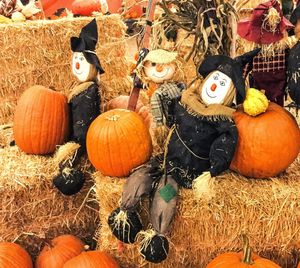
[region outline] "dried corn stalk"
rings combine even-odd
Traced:
[[[188,61],[192,57],[194,62],[197,66],[201,62],[205,56],[219,54],[230,55],[234,56],[235,52],[234,40],[235,40],[236,36],[237,13],[234,5],[236,1],[212,0],[163,0],[159,5],[160,5],[164,13],[160,20],[160,22],[165,33],[174,28],[183,29],[186,33],[186,37],[194,36],[194,43],[189,53],[185,55],[185,60]]]

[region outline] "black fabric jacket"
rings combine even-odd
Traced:
[[[81,145],[81,150],[79,151],[80,155],[86,151],[86,137],[88,129],[93,120],[100,114],[100,98],[98,85],[95,83],[79,94],[75,96],[70,100],[69,105],[71,113],[71,140]]]
[[[213,119],[191,114],[178,102],[175,102],[172,107],[173,113],[173,123],[176,127],[172,134],[168,145],[167,160],[167,172],[172,175],[177,182],[182,186],[186,188],[191,188],[193,180],[199,176],[205,171],[210,171],[211,175],[215,176],[228,169],[234,154],[238,137],[237,129],[233,121],[222,119]]]

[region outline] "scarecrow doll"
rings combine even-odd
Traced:
[[[124,185],[120,207],[113,211],[108,219],[108,223],[114,235],[124,243],[132,243],[141,238],[140,254],[148,261],[158,263],[167,258],[169,244],[166,235],[176,212],[177,195],[179,186],[186,188],[194,188],[197,193],[209,194],[209,190],[201,191],[205,181],[209,187],[211,178],[216,176],[228,169],[236,148],[238,133],[232,118],[235,109],[231,106],[235,103],[241,103],[245,97],[245,82],[243,76],[243,69],[259,51],[255,50],[235,59],[220,55],[207,57],[200,66],[198,72],[205,78],[200,88],[193,90],[189,89],[182,92],[181,97],[175,97],[167,91],[160,100],[163,106],[168,108],[164,111],[170,131],[166,143],[164,155],[153,158],[147,163],[132,172]],[[150,226],[147,231],[142,230],[143,226],[137,211],[141,198],[146,196],[150,197]]]
[[[287,71],[287,92],[298,107],[300,104],[300,41],[299,43],[300,35],[300,5],[298,5],[296,9],[293,12],[290,19],[293,25],[295,25],[294,31],[295,35],[298,40],[298,41],[294,47],[290,50],[290,53],[288,58]]]
[[[167,107],[163,107],[161,102],[161,98],[167,94],[172,98],[176,98],[180,96],[183,89],[185,89],[185,85],[184,82],[185,80],[183,72],[181,68],[182,62],[177,53],[161,49],[157,49],[149,52],[142,62],[138,65],[138,74],[145,85],[150,102],[152,114],[155,122],[158,127],[165,125],[164,110]]]
[[[86,135],[89,127],[92,122],[100,113],[100,95],[99,90],[100,74],[104,73],[99,60],[95,52],[98,36],[96,20],[94,19],[81,30],[79,37],[71,37],[71,48],[73,52],[72,61],[72,72],[80,83],[79,85],[72,89],[68,97],[71,117],[70,127],[71,131],[70,136],[70,142],[61,147],[57,153],[56,158],[60,168],[60,174],[54,178],[53,183],[64,195],[71,195],[77,193],[82,187],[84,183],[84,175],[81,171],[76,169],[75,167],[79,159],[86,151]]]
[[[287,30],[293,27],[293,26],[283,15],[279,2],[275,0],[272,0],[258,5],[254,10],[251,19],[242,20],[238,24],[238,33],[245,41],[244,47],[250,46],[250,50],[256,47],[261,47],[261,52],[254,58],[252,74],[253,82],[252,87],[265,90],[265,94],[269,100],[283,106],[284,102],[284,96],[287,78],[286,75],[286,65],[287,55],[290,44],[290,40],[288,36]]]

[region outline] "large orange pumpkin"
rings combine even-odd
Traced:
[[[0,242],[0,267],[3,268],[33,268],[31,257],[29,255],[22,247],[17,244],[13,243],[5,242]]]
[[[115,176],[119,177],[128,176],[132,169],[146,162],[150,158],[152,151],[152,141],[147,127],[140,116],[136,113],[125,109],[115,109],[106,112],[97,117],[93,122],[90,127],[87,134],[87,151],[89,159],[96,169],[97,169],[107,176]]]
[[[84,251],[84,245],[82,241],[76,237],[71,235],[62,235],[55,238],[48,244],[46,244],[38,256],[35,265],[36,268],[63,268],[64,264],[71,259],[77,256]]]
[[[79,255],[76,257],[68,261],[63,267],[64,268],[119,268],[119,266],[115,260],[107,253],[99,251],[87,251],[89,252],[84,252]]]
[[[299,128],[293,116],[287,111],[285,109],[274,103],[270,103],[266,112],[255,117],[245,114],[242,107],[238,108],[234,115],[234,120],[238,129],[238,143],[236,151],[230,167],[233,170],[245,176],[256,178],[266,178],[278,175],[279,173],[283,171],[297,158],[300,148],[300,133]]]
[[[248,238],[244,237],[244,248],[243,252],[235,253],[237,252],[230,252],[222,254],[216,257],[213,261],[208,264],[206,268],[251,268],[280,268],[280,266],[279,266],[273,262],[267,259],[259,257],[260,256],[253,254],[252,256],[251,251],[251,249],[249,245],[249,241]]]
[[[14,117],[14,125],[13,129],[15,142],[24,152],[31,154],[46,154],[53,153],[55,150],[57,145],[63,144],[67,137],[69,126],[69,121],[67,97],[63,94],[38,85],[30,88],[25,91],[20,98],[17,105]]]
[[[111,100],[106,104],[105,109],[106,110],[110,110],[118,108],[119,109],[126,109],[128,105],[129,97],[130,96],[126,96],[122,95]],[[150,112],[150,108],[146,106],[139,100],[138,100],[135,111],[137,113],[142,117],[145,123],[149,128],[153,120],[152,115]]]

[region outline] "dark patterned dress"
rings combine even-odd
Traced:
[[[290,50],[290,53],[288,58],[287,73],[287,91],[292,99],[294,100],[298,107],[300,104],[300,42],[298,41],[296,45]]]

